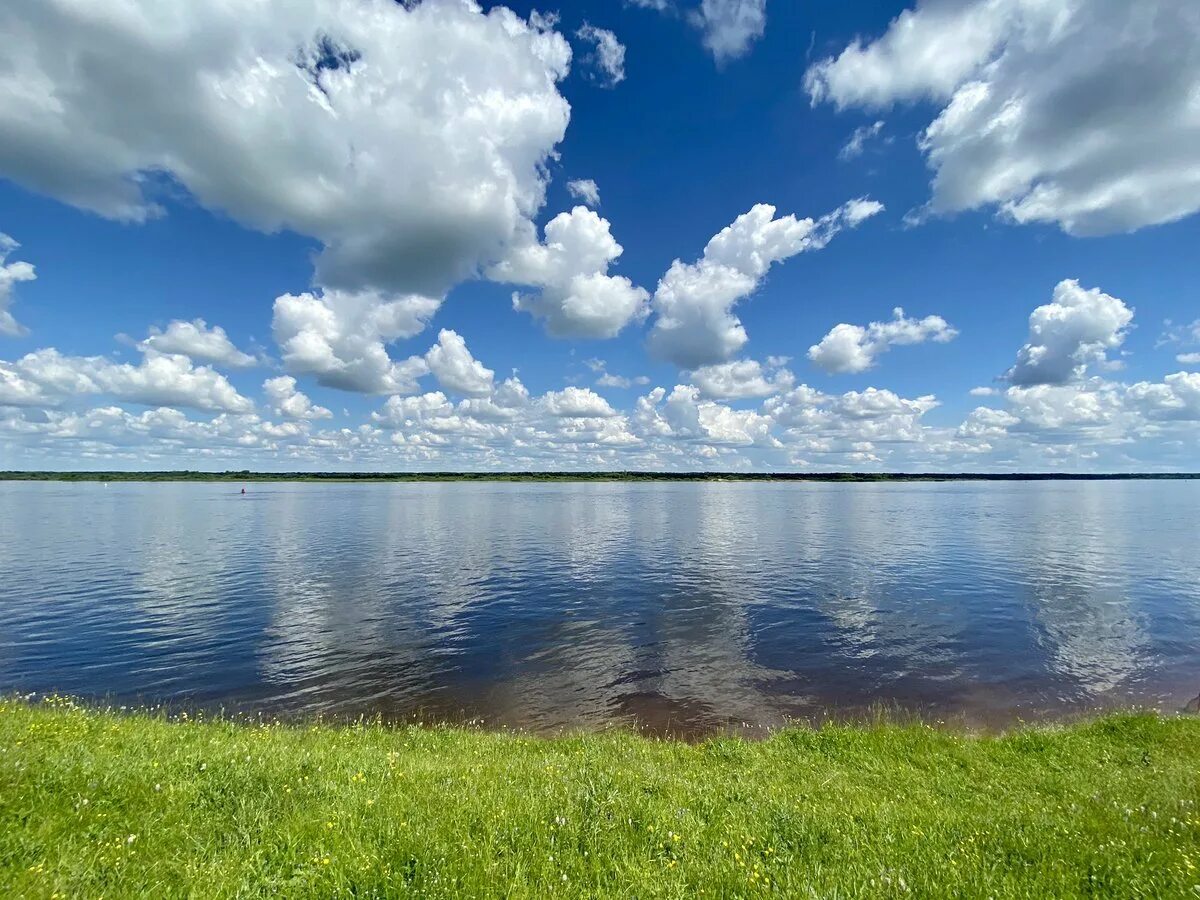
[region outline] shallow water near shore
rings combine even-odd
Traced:
[[[880,705],[984,728],[1127,705],[1174,711],[1200,693],[1200,482],[1023,482],[919,484],[504,484],[249,484],[150,484],[2,483],[0,499],[0,692],[46,692],[264,713],[464,721],[544,731],[624,725],[677,734],[772,727],[793,718],[860,715]]]

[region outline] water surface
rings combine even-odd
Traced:
[[[611,483],[275,484],[241,485],[0,483],[0,688],[279,713],[464,720],[545,730],[622,723],[681,733],[779,724],[791,717],[856,714],[880,704],[987,726],[1127,703],[1175,710],[1200,692],[1200,482],[883,483],[879,484]]]

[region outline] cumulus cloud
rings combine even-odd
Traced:
[[[919,141],[935,174],[929,211],[936,214],[993,206],[1013,222],[1052,222],[1071,234],[1090,235],[1129,231],[1182,218],[1200,209],[1200,106],[1195,99],[1200,72],[1200,6],[1178,0],[1038,0],[973,0],[961,3],[921,0],[915,9],[904,11],[877,41],[855,41],[838,56],[818,62],[806,74],[806,86],[814,102],[829,101],[840,107],[884,108],[898,101],[931,100],[945,105]]]
[[[453,400],[441,391],[390,398],[364,422],[353,426],[321,427],[318,413],[302,400],[288,403],[299,391],[288,376],[270,380],[263,387],[277,422],[263,420],[252,412],[221,412],[199,421],[177,409],[157,408],[136,414],[111,405],[85,411],[50,405],[63,398],[96,393],[83,380],[106,361],[85,360],[85,365],[69,359],[55,374],[49,358],[41,361],[43,388],[18,371],[21,361],[0,366],[0,446],[14,459],[95,459],[189,463],[200,458],[240,466],[283,461],[295,468],[394,468],[399,461],[415,468],[608,468],[726,469],[743,467],[946,471],[957,468],[1014,470],[1192,467],[1191,449],[1200,435],[1200,374],[1184,372],[1128,385],[1096,377],[1060,385],[1011,386],[991,395],[1001,408],[978,407],[954,429],[925,421],[939,403],[934,396],[905,397],[882,387],[829,395],[804,384],[770,395],[758,409],[738,409],[705,396],[696,384],[650,390],[626,413],[586,388],[569,388],[533,397],[515,377],[494,386],[491,394]],[[4,400],[16,391],[16,404]]]
[[[314,281],[330,289],[441,296],[451,285],[501,257],[543,203],[548,161],[568,126],[569,106],[557,89],[572,56],[567,42],[540,22],[528,23],[501,5],[485,13],[471,0],[436,0],[412,5],[383,0],[265,0],[250,4],[190,4],[165,9],[158,0],[128,0],[116,8],[59,0],[18,0],[0,6],[0,127],[0,173],[27,187],[107,217],[136,223],[164,213],[159,186],[165,175],[201,203],[265,233],[288,229],[321,242]]]
[[[37,382],[27,376],[14,364],[0,361],[0,407],[32,407],[43,406],[55,402],[54,398],[48,395]]]
[[[416,444],[428,446],[444,445],[456,440],[488,440],[503,436],[504,427],[483,417],[471,415],[461,401],[457,407],[443,392],[437,391],[409,397],[393,396],[386,401],[382,410],[372,415],[372,419],[380,426],[394,432],[393,442],[399,444]]]
[[[571,386],[556,392],[549,392],[541,398],[541,404],[550,415],[562,417],[585,418],[599,418],[615,416],[616,412],[605,399],[589,389]]]
[[[625,277],[608,275],[608,266],[624,252],[611,234],[609,222],[585,206],[576,206],[573,210],[559,214],[546,225],[544,242],[538,242],[532,228],[506,260],[493,267],[489,274],[494,280],[542,287],[537,294],[513,294],[514,309],[528,312],[543,321],[549,334],[556,337],[612,338],[631,322],[645,319],[649,294]]]
[[[662,388],[657,388],[638,400],[635,421],[639,429],[649,434],[711,445],[760,445],[774,447],[779,443],[770,435],[773,423],[770,417],[753,410],[735,410],[728,406],[702,398],[700,390],[692,385],[677,385],[669,394]]]
[[[284,364],[291,373],[313,375],[323,385],[344,390],[379,394],[414,393],[418,390],[416,379],[428,373],[427,361],[417,355],[401,361],[391,359],[386,346],[397,339],[411,337],[420,332],[440,305],[438,300],[417,294],[390,300],[374,292],[349,292],[326,290],[322,292],[283,295],[275,300],[272,326],[274,337],[281,350]]]
[[[776,207],[759,203],[712,238],[698,262],[686,264],[676,259],[659,283],[652,302],[656,318],[648,340],[651,353],[689,370],[726,361],[740,351],[749,338],[741,322],[733,313],[734,305],[755,291],[771,265],[808,250],[822,249],[843,228],[852,227],[883,210],[882,204],[861,197],[818,219],[798,219],[793,215],[776,218]]]
[[[704,45],[712,54],[717,63],[721,64],[746,54],[753,43],[764,34],[766,25],[766,0],[701,0],[700,6],[689,14],[689,19],[701,32]]]
[[[187,356],[194,360],[238,368],[254,366],[257,362],[254,357],[239,350],[220,326],[209,327],[203,318],[190,321],[172,320],[164,331],[152,326],[149,336],[137,346],[144,351],[151,350],[166,354],[177,354]]]
[[[612,31],[586,23],[576,31],[576,35],[580,40],[592,45],[593,49],[584,56],[584,61],[592,65],[596,71],[596,81],[607,87],[612,87],[625,79],[625,59],[626,49]]]
[[[957,431],[958,437],[973,440],[994,440],[1007,436],[1008,429],[1021,421],[1018,417],[1006,411],[985,407],[979,407],[970,412]]]
[[[866,327],[844,323],[834,326],[818,344],[809,348],[807,356],[818,367],[831,374],[862,372],[874,366],[878,356],[893,346],[918,344],[927,341],[946,343],[959,333],[940,316],[932,315],[919,319],[907,318],[902,308],[897,307],[893,312],[893,320],[885,322],[871,322]]]
[[[11,308],[16,283],[36,280],[36,276],[34,266],[24,261],[7,262],[8,257],[20,246],[16,241],[6,234],[0,232],[0,335],[21,336],[27,333],[27,329],[16,321],[11,312]]]
[[[600,196],[598,187],[595,181],[591,179],[577,179],[568,181],[567,186],[569,193],[589,206],[596,207],[600,205]]]
[[[439,334],[438,341],[424,356],[429,369],[443,388],[452,392],[468,396],[484,397],[492,394],[494,387],[494,371],[485,367],[472,356],[463,338],[453,330],[442,329]]]
[[[1126,393],[1129,402],[1149,418],[1188,421],[1200,421],[1200,373],[1179,372],[1166,376],[1161,383],[1139,382],[1130,386]]]
[[[756,360],[748,359],[702,367],[687,374],[690,381],[707,398],[722,400],[770,396],[790,389],[794,383],[794,375],[785,367],[786,359],[771,358],[765,367]]]
[[[979,407],[972,411],[955,432],[966,448],[985,451],[996,456],[1058,467],[1068,461],[1091,466],[1103,453],[1123,467],[1144,470],[1151,459],[1175,456],[1174,468],[1195,468],[1191,450],[1200,434],[1200,373],[1176,372],[1160,380],[1125,384],[1096,376],[1061,384],[1013,385],[996,395],[1003,408]]]
[[[0,417],[0,435],[19,438],[24,445],[37,447],[41,454],[68,460],[94,460],[103,466],[150,460],[176,466],[191,466],[222,459],[229,465],[251,458],[260,459],[296,458],[297,449],[312,440],[305,423],[265,421],[256,415],[222,413],[205,420],[193,419],[176,409],[162,407],[134,413],[113,405],[78,411],[49,410],[33,416],[19,414]]]
[[[1062,384],[1082,378],[1090,366],[1111,366],[1106,353],[1122,345],[1134,312],[1122,301],[1095,288],[1085,290],[1076,280],[1067,279],[1056,286],[1051,303],[1036,308],[1029,318],[1029,340],[1018,352],[1016,364],[1002,377],[1017,386]]]
[[[640,439],[629,432],[627,418],[618,414],[603,398],[589,390],[572,387],[533,398],[519,381],[512,377],[496,387],[490,396],[464,399],[455,404],[440,391],[409,397],[391,397],[371,419],[377,426],[391,432],[391,444],[409,451],[450,453],[470,448],[478,457],[493,458],[502,466],[525,454],[537,455],[586,449],[628,447],[640,443]]]
[[[1124,409],[1118,385],[1094,379],[1084,384],[1056,384],[1044,383],[1012,387],[1005,392],[1004,399],[1010,412],[1018,418],[1022,430],[1028,433],[1039,433],[1045,436],[1056,436],[1060,433],[1094,430],[1112,426],[1111,433],[1113,437],[1124,432],[1124,427],[1116,427]]]
[[[801,385],[788,393],[770,398],[764,403],[763,410],[781,430],[780,441],[807,457],[847,459],[851,462],[881,462],[890,453],[885,446],[922,444],[928,437],[928,430],[922,423],[923,417],[940,404],[932,394],[915,398],[904,398],[889,390],[870,387],[861,392],[853,391],[838,395],[825,394],[806,385]]]
[[[1004,408],[979,407],[972,411],[955,432],[965,449],[989,453],[1000,458],[1025,460],[1024,465],[1060,467],[1065,461],[1094,468],[1102,453],[1122,467],[1144,470],[1147,464],[1161,466],[1163,457],[1175,456],[1174,468],[1194,468],[1194,460],[1188,451],[1200,435],[1200,373],[1177,372],[1166,376],[1162,381],[1124,384],[1096,376],[1064,384],[1013,385],[997,396]]]
[[[72,396],[104,394],[120,400],[152,406],[183,407],[212,412],[251,413],[255,407],[252,401],[239,394],[224,376],[207,366],[197,366],[186,356],[147,351],[139,365],[117,363],[103,357],[66,356],[53,348],[44,348],[26,355],[12,363],[0,363],[0,404],[31,405],[56,402]]]
[[[309,397],[297,389],[296,379],[285,375],[265,380],[263,384],[263,389],[269,405],[275,415],[292,420],[332,419],[332,413],[329,409],[313,404]]]

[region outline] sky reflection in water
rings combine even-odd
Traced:
[[[244,498],[236,486],[193,484],[2,484],[0,492],[0,690],[47,691],[281,712],[463,719],[542,730],[632,722],[656,730],[691,732],[894,705],[978,724],[998,724],[1123,702],[1177,709],[1200,690],[1200,482],[1042,483],[1000,484],[552,484],[252,485]]]

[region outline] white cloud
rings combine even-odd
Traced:
[[[841,149],[838,154],[839,159],[846,161],[859,157],[863,154],[866,144],[880,133],[884,126],[884,121],[878,120],[871,124],[856,128],[847,142]]]
[[[1134,313],[1123,301],[1102,292],[1097,288],[1083,289],[1077,280],[1067,279],[1056,286],[1051,303],[1036,308],[1030,316],[1028,342],[1019,350],[1016,364],[1003,377],[1014,385],[1061,384],[1082,378],[1090,366],[1106,366],[1107,352],[1118,348],[1123,342]]]
[[[495,388],[491,396],[486,398],[470,398],[459,401],[460,409],[479,419],[500,421],[511,420],[518,416],[520,412],[529,407],[529,392],[516,376],[507,379]]]
[[[946,104],[920,140],[935,175],[929,211],[937,214],[993,206],[1012,221],[1054,223],[1071,234],[1088,235],[1130,231],[1188,216],[1200,209],[1200,108],[1195,87],[1200,79],[1200,5],[1179,0],[973,0],[957,3],[925,0],[900,15],[882,37],[868,45],[856,40],[839,55],[814,65],[805,76],[813,102],[828,100],[840,107],[884,108],[897,101],[927,99]]]
[[[982,440],[994,440],[1007,436],[1007,429],[1019,423],[1020,419],[1016,416],[1004,411],[985,407],[978,407],[969,414],[957,431],[959,437],[967,439]]]
[[[720,400],[770,396],[790,389],[794,383],[794,375],[780,364],[765,367],[756,360],[745,359],[732,362],[702,367],[687,374],[689,379],[704,397]]]
[[[897,416],[923,415],[939,405],[935,397],[930,395],[909,399],[901,397],[890,390],[870,387],[861,392],[852,391],[844,394],[836,401],[836,408],[844,414],[855,419],[876,419]]]
[[[494,371],[485,367],[472,356],[463,338],[453,330],[441,329],[438,340],[425,355],[427,365],[442,387],[449,391],[473,397],[491,396],[494,388]]]
[[[764,34],[766,25],[766,0],[701,0],[699,7],[690,14],[689,18],[693,25],[701,30],[703,43],[719,65],[748,53],[752,43]]]
[[[1140,445],[1153,446],[1157,440],[1187,434],[1171,429],[1192,428],[1191,442],[1195,440],[1194,426],[1200,421],[1200,374],[1180,372],[1166,376],[1161,382],[1140,382],[1128,385],[1095,377],[1064,384],[1039,384],[1009,387],[1000,396],[1005,408],[1001,411],[981,406],[971,413],[958,430],[959,437],[984,440],[998,446],[1006,438],[1010,444],[1023,442],[1045,448],[1069,448],[1073,454],[1088,449],[1122,448],[1130,452]]]
[[[0,417],[0,434],[18,435],[23,441],[58,459],[91,460],[100,466],[127,465],[137,460],[157,462],[168,458],[175,465],[196,465],[206,461],[225,460],[227,465],[252,457],[258,459],[280,458],[311,440],[306,424],[294,422],[276,423],[265,421],[253,414],[220,414],[206,420],[191,419],[177,409],[159,408],[132,413],[115,405],[80,411],[50,410],[36,415]]]
[[[332,418],[332,413],[329,409],[313,404],[307,395],[297,390],[297,380],[290,376],[280,376],[264,381],[263,388],[269,404],[275,415],[294,420],[304,420]]]
[[[626,49],[612,31],[586,23],[575,32],[578,38],[593,45],[594,49],[583,58],[590,63],[598,70],[598,81],[606,87],[612,87],[625,79],[625,72],[624,68]]]
[[[35,268],[31,264],[21,261],[7,263],[7,259],[20,245],[7,234],[0,233],[0,335],[21,336],[27,333],[27,329],[16,321],[10,310],[16,283],[36,280]]]
[[[626,0],[624,5],[653,10],[671,16],[681,16],[700,33],[703,44],[713,56],[718,66],[747,54],[754,42],[764,34],[766,25],[766,0],[689,0],[684,4],[677,4],[669,0]]]
[[[1168,319],[1164,324],[1166,329],[1156,342],[1155,347],[1170,346],[1180,346],[1185,347],[1200,346],[1200,318],[1185,325],[1176,325]],[[1182,365],[1200,365],[1200,352],[1193,352],[1189,351],[1176,353],[1175,360]]]
[[[864,198],[851,201],[821,219],[798,219],[793,215],[775,218],[775,206],[758,204],[710,240],[700,260],[688,265],[676,259],[659,283],[652,303],[657,316],[648,339],[651,353],[689,370],[726,361],[742,349],[749,338],[739,319],[732,313],[735,305],[755,290],[771,265],[805,251],[823,248],[843,227],[852,227],[883,210],[883,205]]]
[[[589,389],[571,386],[556,392],[549,392],[541,398],[541,404],[550,415],[562,417],[585,418],[611,417],[617,414],[605,399]]]
[[[1040,9],[1049,25],[1055,9],[1064,5],[1056,0],[1040,4],[1006,0],[966,0],[960,3],[924,2],[900,14],[881,38],[868,44],[857,38],[840,55],[822,60],[809,69],[805,77],[806,88],[815,102],[831,101],[841,108],[855,107],[884,108],[897,101],[925,99],[949,100],[962,82],[974,74],[1001,46],[1008,31],[1017,24],[1017,15],[1023,7],[1033,14]]]
[[[1066,384],[1013,385],[1000,395],[1004,409],[974,408],[954,434],[965,446],[1008,461],[1009,468],[1058,468],[1069,462],[1084,470],[1111,469],[1113,461],[1121,469],[1145,470],[1174,455],[1176,468],[1194,468],[1194,461],[1187,452],[1200,436],[1200,373],[1176,372],[1157,382],[1123,384],[1095,377]],[[1098,463],[1102,455],[1109,463]]]
[[[1120,383],[1096,376],[1061,384],[1014,385],[996,394],[1004,408],[978,407],[970,413],[956,431],[953,452],[982,452],[1004,462],[1010,469],[1060,468],[1067,464],[1083,471],[1170,469],[1194,469],[1192,450],[1200,436],[1200,373],[1176,372],[1157,382]]]
[[[625,277],[606,274],[609,266],[624,250],[611,235],[609,222],[585,206],[576,206],[572,211],[559,214],[546,225],[544,242],[538,242],[532,229],[506,260],[492,268],[489,274],[494,280],[542,287],[537,294],[513,294],[514,308],[527,312],[544,321],[549,334],[556,337],[612,338],[631,322],[645,319],[649,294]]]
[[[25,376],[19,368],[10,363],[0,361],[0,407],[32,407],[43,406],[54,402],[38,383]]]
[[[1165,377],[1162,383],[1139,382],[1130,386],[1126,395],[1130,403],[1150,419],[1200,421],[1200,373],[1178,372]]]
[[[928,428],[922,424],[923,417],[940,404],[933,395],[905,399],[889,390],[870,387],[860,392],[853,391],[838,395],[825,394],[806,385],[801,385],[790,392],[767,400],[762,409],[783,429],[779,439],[809,456],[858,462],[882,462],[891,454],[883,446],[922,445],[929,437]],[[854,454],[867,454],[856,458]]]
[[[549,160],[569,121],[569,106],[557,89],[569,66],[571,48],[561,36],[525,22],[503,6],[484,13],[470,0],[435,0],[413,5],[384,0],[317,0],[163,6],[158,0],[126,0],[115,7],[62,0],[15,0],[0,7],[0,122],[0,173],[23,185],[107,217],[138,222],[163,213],[160,174],[168,176],[208,208],[222,211],[247,226],[267,232],[287,229],[314,238],[323,246],[316,260],[315,283],[331,289],[436,296],[498,258],[542,205]]]
[[[866,327],[844,323],[834,326],[820,343],[809,348],[807,357],[820,368],[829,373],[856,373],[864,371],[875,365],[878,356],[893,346],[918,344],[930,340],[941,343],[948,342],[959,333],[941,317],[933,315],[920,319],[906,318],[903,308],[893,310],[893,320],[885,322],[872,322]]]
[[[596,207],[600,205],[600,196],[598,187],[595,181],[591,179],[577,179],[568,181],[567,188],[572,197],[581,200],[589,206]]]
[[[627,377],[608,372],[606,361],[599,359],[589,359],[584,362],[597,376],[596,386],[621,389],[627,389],[633,386],[643,386],[650,383],[649,377],[643,375]]]
[[[264,421],[251,412],[223,413],[198,421],[167,407],[133,414],[115,406],[79,411],[50,405],[72,396],[102,393],[92,381],[105,360],[65,358],[56,368],[47,357],[36,374],[47,387],[32,382],[16,363],[0,364],[0,404],[15,391],[17,404],[0,411],[0,445],[10,459],[34,466],[51,461],[103,460],[105,467],[119,464],[191,467],[203,460],[235,468],[271,464],[300,468],[394,469],[398,464],[419,468],[779,469],[929,471],[1078,469],[1082,471],[1195,467],[1191,452],[1200,434],[1200,373],[1176,372],[1160,380],[1127,385],[1095,377],[1062,385],[1010,386],[995,396],[1001,408],[978,407],[955,429],[925,422],[938,403],[934,396],[904,397],[882,387],[829,395],[804,384],[768,397],[758,409],[738,409],[706,398],[695,384],[649,390],[627,414],[588,389],[569,388],[533,398],[515,377],[495,386],[491,394],[453,401],[440,391],[389,398],[378,411],[356,426],[322,427],[303,400],[289,410],[282,406],[299,392],[288,376],[269,380],[263,389],[280,422]]]
[[[142,351],[151,350],[166,354],[180,354],[198,361],[224,365],[235,368],[249,367],[256,364],[256,358],[237,349],[221,326],[208,327],[204,319],[189,321],[172,320],[164,331],[152,326],[149,336],[138,345]]]
[[[281,350],[284,364],[292,373],[314,375],[322,385],[346,390],[382,394],[417,392],[416,379],[428,373],[426,361],[417,355],[401,361],[392,360],[385,346],[400,338],[412,337],[423,329],[440,304],[437,300],[417,294],[390,300],[372,292],[367,293],[327,290],[319,293],[286,294],[275,300],[272,326],[275,339]]]
[[[773,423],[770,417],[753,410],[735,410],[728,406],[701,398],[700,389],[689,385],[676,385],[669,395],[663,388],[657,388],[639,399],[634,419],[638,430],[645,434],[708,445],[758,445],[775,448],[779,443],[770,435]]]
[[[394,446],[436,448],[441,453],[470,449],[477,454],[505,454],[494,457],[502,465],[523,454],[541,455],[561,447],[627,447],[641,442],[628,431],[628,420],[616,412],[602,397],[587,389],[571,387],[532,399],[522,384],[513,377],[497,387],[490,396],[465,399],[454,404],[440,391],[412,397],[391,397],[372,418],[373,423],[394,433],[391,439]]]
[[[113,362],[103,357],[66,356],[53,348],[45,348],[26,355],[13,363],[2,363],[4,391],[13,405],[29,405],[40,397],[46,402],[78,395],[105,394],[120,400],[153,406],[185,407],[205,411],[240,413],[253,412],[254,403],[240,395],[224,376],[207,366],[195,366],[188,357],[147,351],[139,365]],[[28,402],[15,403],[23,394]]]
[[[441,391],[406,397],[394,396],[388,398],[381,411],[372,414],[372,419],[385,427],[396,429],[412,426],[414,422],[428,428],[433,420],[443,421],[455,418],[454,406]]]
[[[612,373],[604,372],[599,375],[596,381],[597,386],[604,387],[622,389],[627,389],[634,386],[643,386],[649,384],[650,380],[648,376],[638,376],[628,377],[617,375]]]

